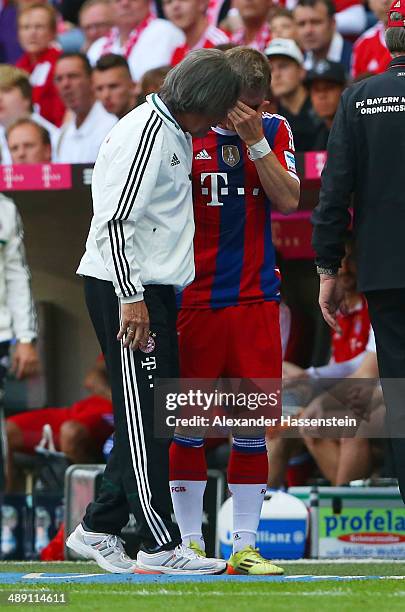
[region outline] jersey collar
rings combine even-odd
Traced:
[[[388,67],[388,69],[403,67],[405,67],[405,55],[401,55],[401,56],[393,58],[390,63]]]
[[[211,129],[216,133],[221,135],[228,136],[237,136],[237,132],[236,131],[228,130],[218,126],[213,126]]]
[[[155,111],[168,125],[176,128],[177,130],[182,131],[180,126],[174,118],[165,104],[156,93],[152,93],[146,97],[146,101],[152,106]]]

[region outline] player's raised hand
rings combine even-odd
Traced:
[[[149,315],[147,307],[144,301],[133,302],[135,303],[126,303],[121,305],[121,326],[117,338],[119,341],[124,339],[123,346],[135,350],[139,348],[139,346],[146,345],[149,337]]]
[[[269,103],[265,101],[261,104],[257,110],[254,110],[244,103],[239,100],[233,109],[228,114],[228,118],[232,123],[237,133],[247,146],[251,146],[263,139],[264,135],[262,124],[262,112]]]

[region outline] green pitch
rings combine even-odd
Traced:
[[[39,563],[31,564],[4,562],[0,564],[0,589],[1,607],[5,612],[9,609],[46,611],[60,609],[73,612],[80,611],[143,611],[164,610],[214,612],[262,611],[317,612],[351,612],[359,610],[386,612],[405,610],[405,580],[393,579],[358,581],[349,578],[343,581],[324,580],[320,582],[297,582],[275,583],[250,579],[241,582],[221,581],[221,576],[208,583],[195,582],[159,583],[159,576],[153,583],[131,584],[125,583],[99,584],[52,583],[52,579],[33,583],[6,584],[8,573],[33,573],[38,572],[54,574],[90,574],[99,573],[98,567],[91,563]],[[353,576],[405,576],[405,563],[285,563],[286,575]],[[5,592],[65,593],[70,601],[66,605],[14,604],[4,605]]]

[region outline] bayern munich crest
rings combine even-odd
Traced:
[[[157,335],[155,334],[151,334],[148,339],[146,346],[139,346],[139,349],[144,353],[148,354],[154,351],[156,345],[154,337]]]

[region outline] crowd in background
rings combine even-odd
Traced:
[[[269,93],[269,110],[285,116],[292,127],[297,151],[324,150],[342,90],[351,82],[383,71],[391,60],[383,38],[389,0],[368,0],[367,6],[360,0],[193,0],[82,0],[66,1],[0,0],[0,162],[4,164],[53,162],[68,163],[91,163],[95,161],[100,144],[115,122],[145,99],[146,95],[159,89],[167,71],[193,49],[245,45],[258,49],[268,56],[272,71],[272,87]]]
[[[288,0],[278,3],[268,0],[165,0],[154,3],[147,0],[57,0],[53,2],[20,0],[14,2],[0,0],[0,160],[2,164],[41,163],[91,163],[95,161],[102,141],[115,123],[144,100],[151,93],[159,90],[167,72],[192,49],[216,47],[223,49],[238,45],[247,45],[265,53],[271,66],[272,83],[268,98],[269,111],[286,117],[292,128],[297,151],[324,150],[342,92],[351,82],[384,71],[391,59],[384,41],[384,28],[390,3],[386,0],[368,0],[367,6],[360,0]],[[313,467],[307,451],[316,459],[322,475],[332,483],[341,484],[351,479],[370,476],[379,461],[378,451],[364,440],[349,443],[337,440],[325,448],[303,435],[298,442],[281,441],[273,445],[269,485],[277,487],[285,483],[286,468],[290,465],[289,484],[301,484]],[[369,319],[364,313],[364,300],[353,291],[348,297],[352,318],[344,339],[349,346],[354,334],[356,342],[353,351],[339,360],[346,363],[359,356],[363,359],[369,354],[367,368],[358,361],[351,363],[350,376],[377,376],[375,346],[369,344]],[[82,430],[61,429],[60,446],[72,461],[97,460],[109,430],[96,448],[84,441]],[[18,418],[9,422],[9,443],[11,450],[30,450],[18,431]],[[316,378],[320,372],[297,370],[287,364],[284,374],[293,378]],[[69,408],[76,414],[83,408],[80,403]],[[76,457],[77,448],[88,451],[86,456]],[[360,320],[365,333],[357,339]],[[343,281],[354,274],[342,271]],[[58,417],[58,432],[64,423]]]

